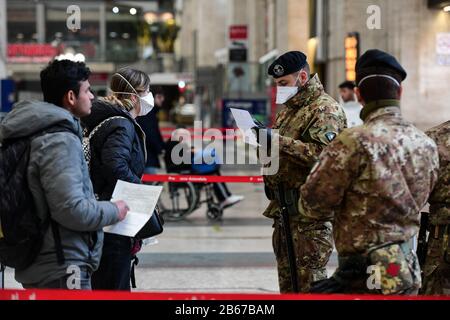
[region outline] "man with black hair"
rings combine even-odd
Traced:
[[[308,179],[301,189],[300,208],[303,217],[312,221],[324,221],[333,220],[334,239],[338,255],[339,266],[332,278],[315,283],[311,291],[315,293],[361,293],[384,294],[417,294],[421,284],[420,268],[416,254],[413,250],[412,239],[419,233],[420,213],[436,183],[438,177],[439,159],[436,144],[427,135],[402,118],[400,107],[400,101],[403,89],[401,83],[407,76],[406,72],[394,57],[387,53],[377,50],[369,50],[357,61],[356,70],[358,87],[355,94],[364,107],[360,115],[365,125],[345,130],[325,149]]]
[[[84,63],[63,60],[51,62],[41,73],[41,85],[45,102],[35,101],[24,101],[16,104],[0,126],[0,143],[22,137],[30,137],[30,152],[27,172],[29,188],[34,199],[37,215],[43,223],[50,220],[54,227],[47,227],[40,252],[31,265],[22,270],[15,270],[15,278],[26,288],[91,289],[90,275],[98,268],[103,240],[103,227],[114,224],[124,219],[129,209],[124,201],[114,203],[96,200],[85,161],[81,143],[82,131],[78,118],[90,114],[92,96],[88,79],[91,72]]]
[[[362,107],[356,99],[355,91],[356,84],[352,81],[345,81],[339,85],[340,96],[342,100],[342,105],[344,109],[346,115],[347,121],[347,127],[350,128],[364,124],[360,117],[360,113],[362,109]]]

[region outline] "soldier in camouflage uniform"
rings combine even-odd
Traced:
[[[359,59],[356,67],[358,88],[356,92],[360,101],[364,106],[361,115],[365,125],[345,130],[322,154],[320,160],[301,189],[300,211],[304,218],[316,222],[334,220],[333,227],[335,244],[338,252],[339,267],[332,278],[314,284],[311,291],[317,293],[417,294],[421,284],[420,268],[416,254],[412,249],[411,240],[419,231],[420,213],[437,181],[439,162],[436,144],[422,132],[403,119],[400,109],[401,83],[406,77],[406,73],[394,57],[379,50],[370,50]]]
[[[428,250],[423,271],[423,286],[421,292],[427,295],[450,295],[450,261],[449,238],[450,210],[450,121],[429,130],[426,134],[435,141],[439,148],[440,165],[439,180],[429,200],[430,206],[430,213],[428,246]]]
[[[280,215],[280,206],[275,196],[280,183],[285,190],[295,190],[297,194],[295,205],[295,216],[290,216],[290,226],[296,259],[298,287],[301,292],[308,292],[311,282],[326,278],[326,265],[333,248],[332,241],[331,221],[302,223],[297,205],[299,188],[305,181],[310,171],[324,147],[328,145],[346,126],[346,118],[343,109],[334,99],[324,92],[324,88],[317,75],[310,76],[305,54],[298,52],[288,52],[276,60],[269,68],[269,73],[274,79],[278,86],[277,103],[286,105],[284,109],[278,114],[273,128],[278,130],[279,135],[275,135],[279,142],[280,157],[279,161],[280,165],[278,173],[272,176],[265,176],[265,184],[266,192],[271,202],[263,215],[274,220],[273,247],[276,257],[278,267],[279,283],[281,293],[292,293],[293,288],[290,276],[290,269],[287,249],[287,245]],[[282,94],[287,91],[287,95]]]

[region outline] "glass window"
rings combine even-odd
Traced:
[[[67,4],[60,4],[47,2],[46,7],[46,42],[58,47],[60,53],[66,53],[70,52],[75,54],[80,53],[84,55],[87,61],[96,61],[101,59],[100,44],[100,25],[99,21],[100,11],[99,5],[79,2],[76,4],[80,7],[81,13],[81,29],[74,31],[68,29],[67,24]]]
[[[132,11],[134,14],[129,13],[132,7],[120,6],[107,6],[106,11],[106,60],[114,62],[133,62],[138,60],[139,49],[138,40],[138,34],[141,23],[140,23],[139,18],[141,14],[139,8],[133,8],[137,11]]]
[[[18,2],[7,1],[7,21],[8,39],[8,43],[12,44],[33,43],[37,43],[36,18],[36,6],[33,4],[17,1]]]

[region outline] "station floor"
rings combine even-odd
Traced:
[[[206,206],[202,207],[182,221],[178,222],[166,222],[164,233],[157,238],[157,242],[143,247],[138,257],[140,261],[136,269],[137,291],[163,292],[244,293],[278,293],[278,283],[275,258],[272,249],[272,222],[261,214],[269,202],[265,199],[263,184],[229,184],[229,188],[233,193],[245,196],[245,200],[225,211],[222,222],[209,222],[206,216]],[[20,284],[14,281],[13,270],[7,269],[5,275],[5,287],[10,288],[21,288]],[[222,175],[258,175],[253,171],[232,171],[226,170]],[[336,253],[334,253],[328,266],[328,273],[332,273],[336,267]]]

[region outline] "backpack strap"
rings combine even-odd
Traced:
[[[90,132],[88,137],[87,137],[89,140],[90,141],[97,131],[101,128],[106,124],[111,121],[117,119],[121,119],[130,120],[125,117],[121,116],[115,116],[108,118],[103,121],[99,124]]]
[[[64,252],[63,252],[61,236],[60,237],[60,232],[58,223],[52,219],[51,219],[50,223],[52,231],[55,244],[57,259],[59,265],[64,265],[65,261]]]
[[[89,170],[90,172],[91,158],[90,141],[99,130],[106,124],[116,119],[123,119],[128,120],[128,119],[122,116],[115,116],[106,119],[99,124],[89,133],[86,127],[83,131],[83,136],[82,143],[83,151],[85,158]],[[97,194],[96,197],[97,199]]]

